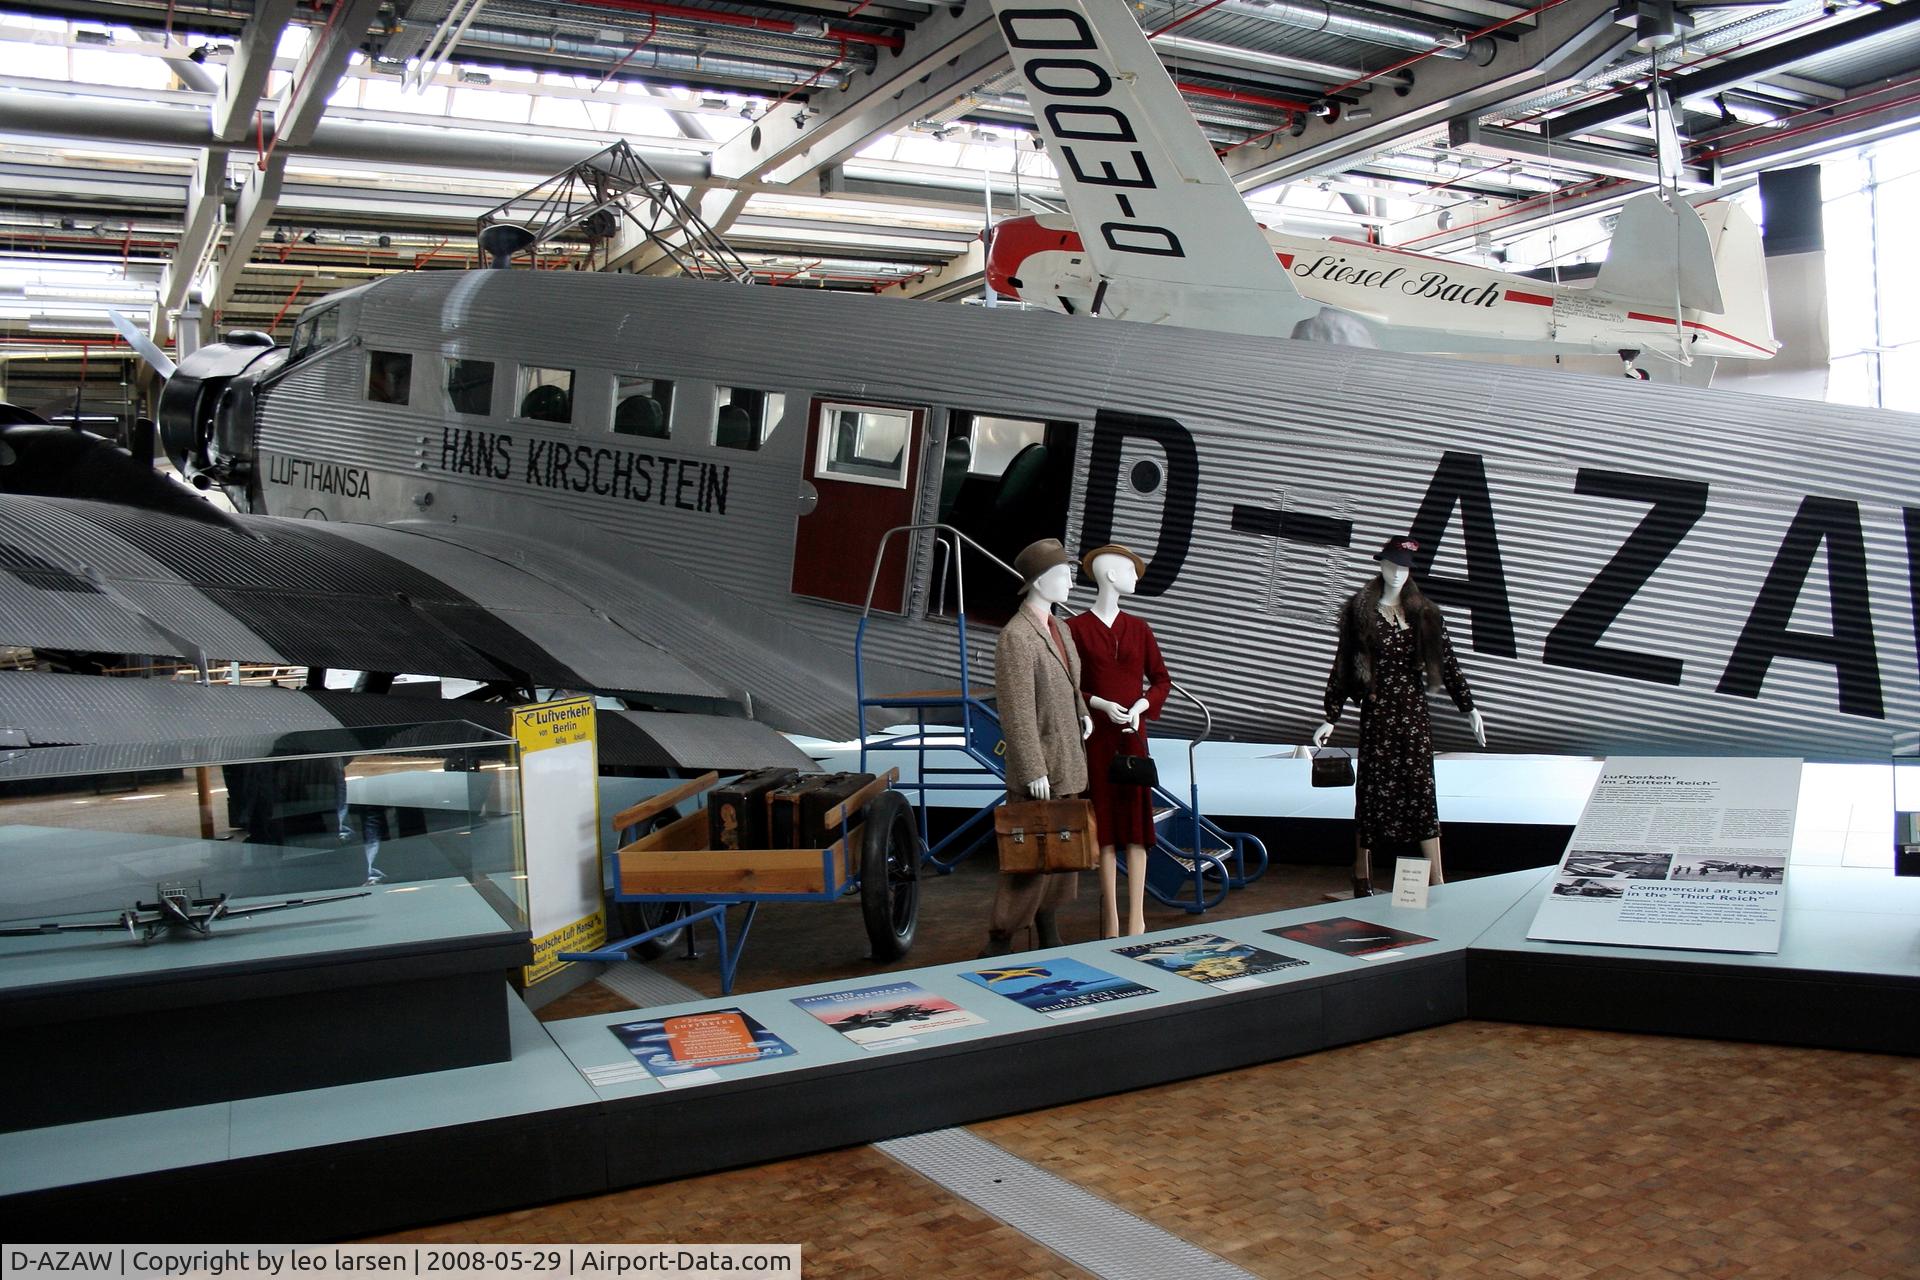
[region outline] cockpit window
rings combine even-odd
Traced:
[[[490,415],[494,373],[494,363],[489,361],[449,357],[446,362],[446,389],[450,406],[458,413],[482,416]]]
[[[340,309],[337,305],[318,310],[311,310],[296,323],[290,344],[289,363],[294,362],[335,342],[339,335]]]
[[[532,420],[563,424],[571,424],[574,380],[574,370],[528,366],[521,369],[519,417]]]
[[[405,405],[410,402],[410,391],[412,356],[406,353],[373,350],[368,353],[367,398],[372,402]]]

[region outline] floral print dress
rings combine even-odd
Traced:
[[[1431,728],[1424,671],[1418,657],[1411,628],[1380,618],[1376,625],[1377,649],[1372,688],[1361,700],[1356,812],[1362,844],[1368,849],[1411,844],[1439,836]],[[1440,634],[1442,680],[1457,709],[1464,714],[1474,709],[1469,688],[1443,625]],[[1329,722],[1338,722],[1345,700],[1337,663],[1327,689],[1324,711]]]

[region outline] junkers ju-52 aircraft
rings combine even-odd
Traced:
[[[244,335],[186,358],[162,398],[167,450],[185,474],[225,488],[243,512],[231,518],[148,472],[120,475],[61,428],[12,426],[0,442],[0,643],[470,677],[499,687],[588,689],[626,699],[666,766],[792,758],[770,727],[836,735],[854,724],[854,625],[873,583],[868,692],[950,686],[959,673],[953,540],[926,530],[897,538],[874,576],[883,531],[940,522],[1005,558],[1041,535],[1081,547],[1119,540],[1147,559],[1134,607],[1153,623],[1176,679],[1210,705],[1218,735],[1301,742],[1318,720],[1339,602],[1373,569],[1367,555],[1389,535],[1413,534],[1418,578],[1446,608],[1498,751],[1596,753],[1621,750],[1873,757],[1920,717],[1920,433],[1907,415],[1168,327],[613,274],[477,270],[400,275],[309,305],[287,350]],[[122,739],[153,720],[174,732],[204,690],[168,682],[0,672],[0,724],[40,743]],[[986,623],[1010,603],[994,565],[965,555],[967,608]],[[975,682],[990,673],[990,627],[971,629]],[[1464,727],[1445,717],[1441,746],[1465,746]],[[1195,723],[1173,703],[1167,732]]]

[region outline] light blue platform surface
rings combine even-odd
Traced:
[[[148,977],[230,964],[248,964],[362,949],[501,935],[503,940],[522,929],[508,923],[467,880],[450,878],[371,888],[369,896],[247,918],[217,921],[208,937],[170,931],[143,945],[120,932],[85,932],[0,939],[0,991],[129,976]]]

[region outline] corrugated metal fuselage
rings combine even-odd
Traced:
[[[808,477],[808,424],[815,398],[924,409],[925,436],[912,510],[934,518],[949,416],[966,413],[1079,424],[1067,544],[1121,540],[1151,562],[1133,609],[1153,623],[1176,678],[1208,702],[1224,736],[1298,742],[1318,723],[1339,603],[1368,577],[1381,539],[1411,530],[1433,550],[1420,572],[1444,606],[1497,750],[1601,753],[1625,750],[1872,757],[1920,723],[1915,544],[1920,541],[1920,421],[1904,415],[1303,343],[1290,344],[1167,328],[605,274],[473,271],[398,276],[340,299],[340,342],[292,364],[259,401],[259,467],[269,513],[406,525],[455,541],[524,546],[542,563],[569,567],[563,590],[617,599],[624,583],[681,601],[680,637],[717,624],[795,641],[793,658],[715,676],[775,708],[795,662],[851,661],[857,609],[793,593],[796,534],[829,508]],[[958,667],[952,620],[928,614],[936,558],[925,539],[914,547],[906,610],[874,625],[867,653],[929,682],[951,681]],[[713,444],[714,386],[779,393],[785,407],[757,453]],[[610,431],[615,375],[674,380],[670,439],[639,439]],[[514,416],[516,365],[574,370],[573,424],[563,426]],[[491,415],[454,414],[442,387],[453,356],[499,364]],[[413,355],[409,404],[368,401],[370,351]],[[781,727],[833,732],[851,723],[852,707],[800,706]],[[1450,713],[1436,715],[1441,746],[1465,746],[1464,726]],[[976,679],[990,675],[990,633],[975,635]],[[864,567],[875,550],[863,542],[840,553]]]

